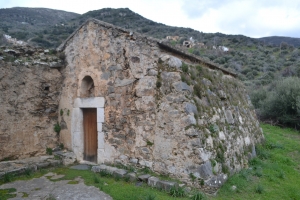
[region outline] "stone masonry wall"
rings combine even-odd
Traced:
[[[104,109],[105,117],[100,131],[104,134],[104,146],[102,162],[118,162],[148,167],[159,173],[171,175],[180,179],[188,184],[204,188],[216,188],[223,184],[229,175],[247,166],[248,159],[255,156],[255,145],[263,139],[263,135],[248,97],[242,84],[236,79],[217,70],[211,70],[203,66],[199,66],[189,60],[185,60],[160,48],[156,41],[137,34],[133,34],[105,23],[94,20],[89,20],[64,44],[64,50],[68,64],[63,73],[65,77],[59,109],[69,113],[59,117],[65,128],[61,131],[60,140],[70,149],[76,148],[73,143],[81,140],[72,135],[72,127],[77,126],[72,121],[72,112],[74,108],[74,102],[76,98],[84,98],[81,88],[86,76],[93,78],[94,86],[90,97],[105,97]],[[200,70],[196,79],[187,79],[183,77],[192,77],[195,69]],[[189,66],[189,71],[184,73],[182,69],[184,60]],[[198,181],[193,182],[191,177],[195,177]]]
[[[57,134],[53,129],[55,123],[57,123],[59,95],[62,81],[62,77],[59,71],[54,68],[50,68],[50,66],[57,66],[59,59],[54,55],[50,55],[48,50],[39,49],[26,46],[28,47],[4,47],[0,49],[0,140],[0,160],[7,160],[45,154],[47,146],[51,148],[57,145]]]

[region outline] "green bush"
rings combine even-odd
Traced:
[[[183,62],[182,65],[182,71],[186,73],[188,72],[188,65]]]
[[[5,173],[3,179],[4,179],[4,183],[6,183],[11,182],[13,177],[12,174],[8,173]]]
[[[263,193],[264,189],[262,185],[258,185],[255,189],[255,192],[261,194]]]
[[[252,93],[251,98],[253,104],[259,111],[259,115],[262,120],[269,120],[280,123],[285,126],[289,126],[295,128],[300,128],[300,86],[299,88],[300,82],[300,78],[296,77],[289,77],[275,82],[272,87],[270,91],[264,90],[262,89]]]
[[[58,123],[54,125],[54,131],[59,134],[59,133],[61,129],[60,125]]]
[[[46,153],[49,155],[52,155],[52,151],[54,151],[52,149],[47,147],[46,149]]]

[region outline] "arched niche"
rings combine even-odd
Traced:
[[[95,87],[93,79],[92,80],[91,76],[85,76],[82,80],[80,90],[80,97],[84,98],[91,97],[95,97]]]

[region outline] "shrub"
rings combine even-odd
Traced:
[[[196,193],[192,195],[191,199],[194,200],[205,200],[206,198],[206,196],[201,192],[196,192]]]
[[[300,86],[299,88],[300,82],[300,78],[296,77],[289,77],[275,82],[273,86],[271,91],[267,92],[263,91],[263,90],[256,93],[252,93],[252,100],[255,107],[259,109],[259,114],[262,120],[271,120],[279,123],[283,125],[298,128],[300,127]]]
[[[222,172],[225,174],[229,174],[229,167],[225,164],[223,162],[222,167]]]
[[[183,62],[182,65],[182,71],[186,73],[188,72],[188,65]]]
[[[64,144],[62,143],[60,143],[59,146],[60,149],[64,149]]]
[[[200,85],[196,84],[197,85],[194,85],[193,91],[194,89],[194,94],[200,98],[201,98],[201,90]]]
[[[184,197],[186,195],[185,192],[184,188],[182,187],[178,187],[172,186],[174,187],[171,187],[169,194],[174,197]]]
[[[202,67],[199,65],[197,65],[196,68],[198,71],[198,72],[202,72]]]
[[[155,195],[150,193],[151,194],[149,194],[143,199],[146,200],[155,200],[156,198],[156,196]]]
[[[162,84],[161,81],[157,81],[156,83],[156,87],[159,88],[163,85]]]
[[[59,134],[59,133],[61,129],[60,125],[58,123],[54,125],[54,131]]]
[[[13,181],[12,180],[12,175],[8,173],[6,173],[4,174],[4,178],[3,178],[5,183]]]
[[[105,177],[106,177],[110,176],[109,172],[106,170],[101,170],[100,172],[100,176]]]
[[[98,184],[99,182],[100,184],[100,179],[96,176],[94,176],[94,183]]]
[[[255,192],[261,194],[263,193],[264,189],[262,185],[258,185],[255,189]]]
[[[193,173],[190,173],[189,175],[193,182],[195,181],[196,177]]]
[[[48,148],[47,146],[46,150],[46,154],[51,155],[52,155],[52,150],[53,152],[52,148]]]
[[[151,173],[151,171],[148,167],[144,167],[141,171],[146,174]]]
[[[59,59],[63,60],[64,61],[66,57],[64,53],[65,52],[60,52],[58,55]]]
[[[25,175],[29,177],[30,176],[31,176],[33,172],[31,168],[26,168],[25,171]]]
[[[124,179],[125,182],[129,182],[130,181],[130,177],[129,176],[125,176]]]

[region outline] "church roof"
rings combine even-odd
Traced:
[[[129,30],[119,27],[113,25],[93,18],[90,18],[87,20],[74,31],[57,49],[57,51],[63,51],[68,44],[69,41],[78,33],[81,28],[90,22],[92,22],[106,28],[110,28],[127,34],[130,36],[134,36],[136,38],[143,38],[155,43],[162,49],[168,52],[170,52],[189,60],[195,63],[198,63],[203,65],[211,69],[221,70],[224,74],[230,75],[237,78],[237,74],[228,70],[223,68],[219,65],[210,61],[204,59],[200,57],[182,50],[183,49],[176,48],[166,43],[162,40],[160,40],[150,37],[144,35],[139,33],[135,32],[134,33]]]

